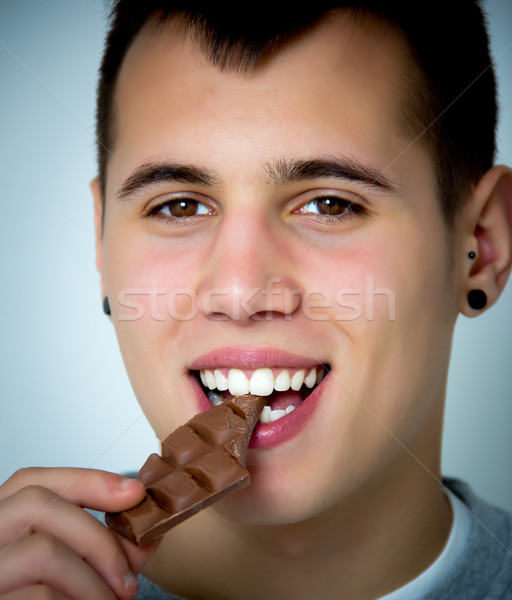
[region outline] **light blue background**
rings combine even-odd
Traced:
[[[88,185],[95,173],[94,122],[94,94],[105,26],[103,2],[97,0],[0,0],[0,55],[1,275],[1,341],[0,482],[18,468],[31,465],[96,467],[120,472],[138,469],[149,453],[158,449],[158,443],[137,404],[125,374],[112,327],[102,313],[98,278],[94,262],[93,210]],[[444,454],[444,473],[467,479],[483,496],[512,510],[512,284],[497,305],[478,319],[461,319],[457,327],[448,392]],[[503,107],[499,136],[499,161],[512,165],[512,1],[489,0],[488,7]]]

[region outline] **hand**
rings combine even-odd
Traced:
[[[2,600],[65,598],[72,600],[94,600],[132,599],[138,590],[135,574],[139,572],[158,546],[158,540],[143,548],[139,548],[101,523],[81,507],[102,511],[117,512],[134,506],[144,497],[145,489],[139,481],[99,470],[64,468],[31,468],[19,470],[0,487],[0,596]]]

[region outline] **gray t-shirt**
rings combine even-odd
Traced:
[[[512,600],[512,514],[493,506],[476,496],[465,483],[452,479],[445,479],[444,483],[448,491],[462,501],[462,510],[466,510],[466,524],[464,528],[464,546],[453,559],[453,553],[450,559],[442,554],[436,562],[437,576],[429,579],[434,586],[418,595],[418,588],[416,580],[399,589],[400,598],[409,598],[413,600]],[[139,576],[140,590],[136,600],[183,600],[172,594],[164,591],[142,576]],[[442,569],[444,559],[453,561],[448,569]],[[385,598],[393,598],[392,593]]]

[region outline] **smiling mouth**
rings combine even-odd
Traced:
[[[204,393],[213,406],[217,406],[232,396],[249,394],[268,397],[267,403],[259,417],[260,422],[267,423],[276,421],[286,416],[300,406],[321,382],[330,369],[330,365],[324,364],[309,368],[267,367],[250,370],[231,368],[203,369],[198,371],[192,371],[200,383]]]

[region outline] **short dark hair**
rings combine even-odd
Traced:
[[[302,8],[284,9],[277,6],[266,12],[257,4],[226,6],[209,3],[138,0],[115,0],[110,15],[111,20],[100,70],[97,98],[97,140],[99,176],[104,192],[107,161],[115,140],[114,98],[117,77],[124,58],[131,44],[150,17],[162,23],[171,18],[177,19],[200,40],[207,58],[220,69],[248,70],[257,67],[261,60],[312,27],[332,9],[352,10],[354,17],[372,15],[384,23],[400,29],[408,44],[413,65],[408,83],[408,93],[399,123],[411,141],[419,141],[428,149],[436,171],[441,207],[447,223],[451,224],[472,187],[493,164],[495,151],[495,132],[497,116],[496,86],[485,16],[477,0],[433,0],[420,4],[408,1],[386,0],[305,3]]]

